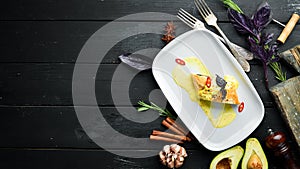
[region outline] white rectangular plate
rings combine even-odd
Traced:
[[[154,60],[152,68],[153,74],[162,91],[173,108],[179,117],[202,145],[208,149],[214,151],[221,151],[237,144],[247,137],[256,129],[263,119],[264,113],[264,106],[258,94],[248,77],[235,59],[225,46],[209,32],[204,30],[194,30],[187,32],[176,38],[160,51]],[[218,74],[222,76],[227,75],[231,75],[235,77],[239,83],[239,86],[237,92],[239,96],[239,100],[244,102],[245,104],[244,110],[240,113],[235,109],[237,115],[234,121],[226,127],[220,128],[213,127],[206,115],[196,102],[191,101],[187,92],[176,84],[172,77],[172,71],[177,64],[174,59],[179,58],[183,59],[192,56],[198,57],[201,62],[205,65],[212,74]],[[214,111],[213,107],[210,111]]]

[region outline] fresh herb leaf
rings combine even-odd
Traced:
[[[218,75],[216,73],[216,83],[219,87],[224,88],[225,88],[225,87],[227,83],[225,80]]]
[[[244,13],[243,12],[236,3],[235,3],[231,0],[221,0],[226,7],[229,8],[230,8],[240,13]]]
[[[221,90],[220,90],[222,94],[222,100],[224,100],[226,98],[227,92],[225,89],[226,88],[221,88]]]
[[[233,25],[234,27],[239,33],[248,35],[251,34],[253,36],[257,36],[257,33],[253,24],[252,20],[247,16],[232,9],[228,9],[228,17]]]
[[[286,81],[286,71],[284,74],[283,72],[281,68],[281,67],[280,63],[276,62],[272,62],[271,64],[270,62],[270,67],[275,71],[276,75],[275,77],[277,77],[275,78],[283,82],[284,81]]]
[[[138,110],[140,112],[145,111],[151,109],[147,107],[139,107]]]
[[[175,120],[176,119],[174,115],[166,109],[164,109],[155,104],[151,102],[151,104],[150,105],[145,103],[146,102],[140,101],[139,100],[138,104],[143,107],[139,107],[138,110],[139,112],[144,111],[151,109],[157,111],[158,111],[160,116],[166,116],[171,118]]]
[[[264,34],[259,38],[262,40],[258,41],[252,37],[248,37],[248,39],[250,46],[250,51],[252,51],[257,58],[258,59],[262,62],[264,70],[264,74],[266,83],[267,88],[268,86],[268,77],[267,79],[268,74],[267,69],[267,65],[278,61],[279,60],[278,53],[277,55],[278,48],[277,44],[270,44],[271,40],[272,42],[273,34]],[[271,67],[275,72],[278,76],[278,73],[280,72],[276,72],[277,71],[272,68],[275,68],[271,66]],[[282,71],[281,74],[283,74]],[[280,70],[282,69],[277,69]]]
[[[273,15],[269,4],[266,2],[265,2],[261,4],[256,11],[252,16],[251,18],[256,29],[260,32],[272,21],[272,15]]]
[[[129,53],[121,55],[120,54],[119,58],[122,62],[136,69],[141,70],[147,70],[152,68],[152,63],[153,61],[149,58],[143,55],[138,54],[134,54]]]

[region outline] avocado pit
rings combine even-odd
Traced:
[[[228,158],[225,158],[220,161],[218,163],[216,167],[216,169],[231,169],[231,165],[232,161]]]
[[[210,165],[210,169],[237,169],[239,162],[241,159],[243,155],[244,151],[242,147],[240,146],[236,146],[222,152],[215,157],[212,161]]]
[[[268,164],[267,159],[261,146],[259,142],[256,138],[249,138],[246,143],[246,148],[244,156],[242,161],[241,168],[244,169],[268,169]]]
[[[263,167],[262,163],[260,159],[257,154],[254,153],[254,155],[253,153],[249,159],[247,166],[247,169],[262,169]]]

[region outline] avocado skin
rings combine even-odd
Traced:
[[[222,152],[215,157],[212,161],[210,165],[210,169],[216,169],[217,164],[222,160],[226,158],[227,158],[231,161],[231,165],[230,168],[233,169],[237,169],[239,162],[243,156],[244,150],[241,146],[236,146]]]
[[[259,142],[256,138],[249,138],[246,143],[246,149],[242,160],[241,169],[248,169],[247,166],[249,160],[252,154],[255,153],[259,158],[262,164],[262,169],[268,169],[268,164],[267,159],[263,150]]]

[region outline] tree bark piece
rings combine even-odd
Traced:
[[[300,76],[296,76],[284,82],[282,82],[270,88],[270,90],[274,98],[277,105],[281,111],[281,114],[285,121],[288,125],[293,133],[294,137],[298,144],[298,148],[300,149]]]
[[[282,58],[288,63],[295,69],[300,73],[300,45],[298,45],[290,49],[279,54],[280,57]]]

